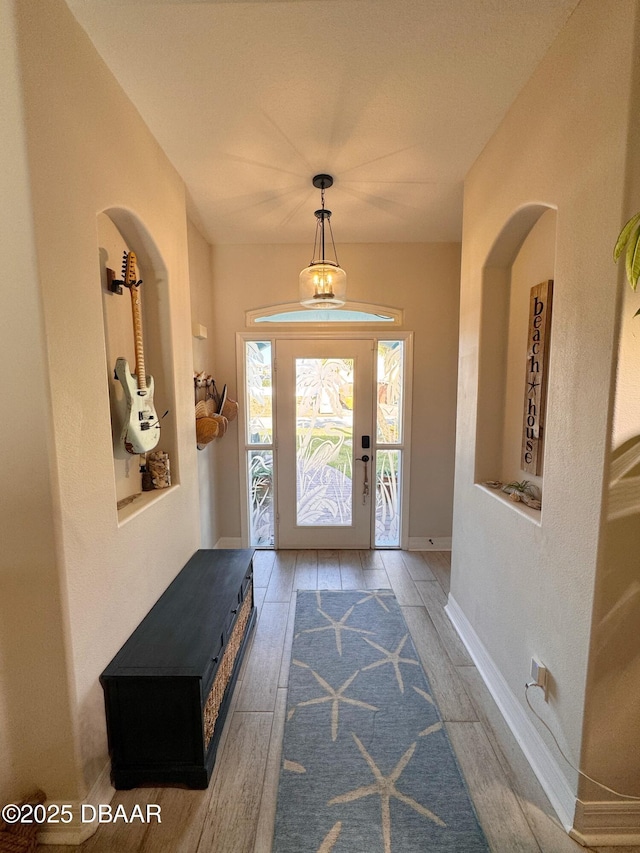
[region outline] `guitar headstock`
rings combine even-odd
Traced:
[[[130,288],[139,286],[142,282],[141,280],[137,280],[137,273],[136,269],[137,259],[135,253],[131,251],[123,253],[122,272],[122,278],[124,285]]]

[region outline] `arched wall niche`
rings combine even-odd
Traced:
[[[544,472],[538,477],[522,470],[520,461],[524,407],[530,290],[533,286],[554,278],[556,231],[556,208],[548,204],[537,203],[523,206],[513,214],[504,226],[493,244],[483,268],[482,281],[475,467],[475,482],[482,483],[491,480],[504,482],[528,480],[542,489]],[[532,510],[534,519],[539,520],[541,515]],[[546,423],[552,414],[547,410]]]
[[[140,467],[143,457],[130,454],[125,450],[120,438],[126,406],[123,388],[113,372],[118,357],[127,358],[131,371],[135,372],[135,349],[130,292],[124,287],[121,296],[108,289],[107,268],[114,270],[116,279],[122,279],[122,261],[124,252],[132,251],[136,254],[139,276],[143,283],[140,288],[145,364],[146,372],[154,381],[154,406],[161,423],[160,441],[155,449],[169,452],[172,486],[179,481],[179,465],[175,418],[175,408],[169,301],[168,270],[154,240],[136,214],[123,208],[109,208],[97,215],[97,225],[102,293],[107,377],[110,403],[116,502],[120,504],[132,495],[142,495],[118,510],[119,522],[125,520],[167,490],[158,490],[142,493]]]

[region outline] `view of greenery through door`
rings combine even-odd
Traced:
[[[332,525],[347,525],[351,523],[353,438],[352,433],[353,397],[353,365],[351,359],[299,359],[296,378],[297,524],[317,524],[323,517]],[[377,341],[377,403],[375,440],[370,451],[375,465],[374,547],[399,547],[401,534],[401,480],[404,432],[403,425],[404,345],[403,340]],[[275,521],[274,456],[275,448],[273,390],[272,344],[269,340],[245,341],[246,411],[246,449],[249,507],[250,545],[271,548],[275,542]]]
[[[296,360],[296,520],[298,525],[350,525],[352,521],[352,492],[354,361],[348,358],[301,358]]]

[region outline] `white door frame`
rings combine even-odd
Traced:
[[[411,447],[413,362],[413,332],[401,331],[390,328],[363,330],[352,330],[334,328],[330,330],[312,330],[307,327],[291,331],[279,331],[268,329],[236,333],[236,359],[238,395],[240,399],[238,419],[238,448],[242,547],[249,547],[249,498],[246,471],[246,453],[251,447],[247,442],[245,352],[245,342],[253,340],[272,342],[272,381],[274,385],[277,381],[273,360],[275,356],[275,341],[280,340],[325,340],[356,339],[380,341],[389,340],[402,340],[404,344],[404,362],[403,461],[401,488],[401,533],[400,548],[407,549],[409,540],[409,510]],[[277,436],[274,435],[273,449],[274,503],[277,503],[277,465],[275,459],[277,452]],[[278,532],[276,523],[274,548],[278,548]],[[372,500],[375,500],[375,478],[372,479]]]

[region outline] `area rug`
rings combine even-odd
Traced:
[[[488,853],[489,848],[481,830],[431,691],[396,599],[389,590],[298,591],[273,853]]]

